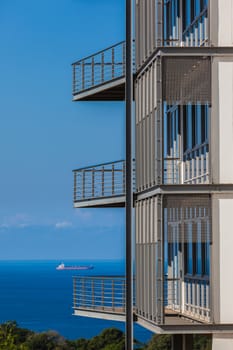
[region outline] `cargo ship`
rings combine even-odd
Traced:
[[[94,268],[94,266],[92,265],[85,266],[83,265],[66,266],[64,265],[66,264],[63,263],[59,264],[56,268],[56,270],[90,270]]]

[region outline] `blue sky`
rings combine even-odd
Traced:
[[[1,44],[0,67],[0,93],[1,97],[0,112],[0,259],[58,259],[73,258],[77,259],[122,258],[124,254],[124,209],[72,209],[72,169],[88,165],[116,160],[124,158],[124,104],[120,102],[116,103],[85,102],[71,103],[71,62],[124,40],[124,25],[125,1],[117,0],[1,0],[0,5],[0,40]]]

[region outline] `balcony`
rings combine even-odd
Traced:
[[[95,101],[100,100],[104,101],[106,100],[117,101],[124,100],[125,96],[125,62],[126,58],[125,51],[125,42],[121,42],[117,44],[78,61],[72,64],[73,70],[73,101]]]
[[[73,202],[75,208],[90,207],[125,207],[125,174],[126,170],[125,161],[121,160],[114,162],[101,164],[73,170],[74,178],[74,191]],[[135,182],[135,172],[133,167],[133,189]]]
[[[164,322],[158,324],[151,319],[151,324],[161,330],[167,326],[172,331],[173,327],[181,326],[188,327],[192,326],[196,327],[201,324],[210,324],[210,320],[209,279],[201,277],[195,277],[185,276],[184,281],[178,278],[168,278],[165,274],[164,279],[164,297],[163,316]],[[75,316],[80,316],[119,321],[125,321],[126,293],[126,281],[124,276],[73,276],[73,307]],[[145,319],[135,307],[135,292],[133,299],[134,311],[134,320],[143,326]],[[153,303],[159,303],[159,300],[154,300]],[[133,290],[135,285],[133,280]]]
[[[210,283],[208,275],[204,277],[196,276],[190,276],[186,275],[183,281],[179,278],[165,278],[164,285],[164,303],[165,323],[171,323],[171,319],[177,316],[181,316],[186,317],[191,320],[198,322],[210,323],[211,319],[210,300]]]
[[[73,278],[73,303],[74,315],[120,321],[125,321],[126,286],[125,277],[121,276],[88,276],[83,277],[77,276]]]

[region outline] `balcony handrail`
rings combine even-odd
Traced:
[[[184,280],[189,280],[198,281],[203,282],[201,281],[210,282],[210,277],[207,275],[193,275],[185,274],[184,276]]]
[[[125,76],[126,52],[126,41],[122,41],[109,47],[99,51],[93,54],[80,59],[72,64],[73,76],[73,80],[72,89],[73,95],[76,95],[94,88],[99,87],[107,83],[114,82],[117,86],[119,80],[120,87],[123,83],[124,84],[123,80]],[[135,68],[135,63],[133,58],[133,68]],[[132,55],[134,59],[134,48],[133,50]]]
[[[100,164],[93,166],[89,166],[73,170],[74,183],[73,192],[74,196],[73,197],[74,203],[80,203],[84,201],[89,201],[98,199],[111,198],[118,198],[117,200],[119,203],[119,197],[124,198],[125,194],[126,186],[126,182],[125,178],[126,172],[126,164],[124,159],[119,161],[109,162]],[[132,160],[133,170],[133,174],[132,178],[134,190],[135,188],[135,172],[134,159]]]
[[[84,310],[90,312],[95,312],[123,315],[125,314],[126,302],[126,279],[124,275],[106,276],[99,276],[101,275],[93,276],[83,276],[79,275],[77,276],[73,276],[73,309],[76,311],[80,310]],[[134,303],[135,303],[135,298],[133,299]]]
[[[99,164],[91,165],[85,167],[79,168],[72,170],[72,172],[80,171],[85,170],[91,168],[96,168],[102,166],[108,165],[115,164],[123,162],[125,162],[125,161],[123,158],[122,160],[118,160],[116,161],[103,163]],[[134,162],[134,159],[133,160]]]
[[[74,66],[72,65],[76,65],[84,61],[85,60],[86,60],[93,57],[93,56],[98,55],[117,46],[122,44],[126,41],[120,41],[122,42],[118,42],[118,43],[106,48],[94,53],[95,54],[92,54],[81,59],[77,61],[72,63],[71,65]]]
[[[205,7],[194,19],[189,25],[183,32],[182,34],[185,35],[193,28],[201,17],[207,13],[208,13],[208,8],[206,5]]]
[[[109,280],[110,279],[117,279],[121,280],[126,278],[125,277],[124,275],[97,275],[99,276],[93,275],[84,276],[78,275],[72,276],[73,279],[78,279],[82,280],[81,279],[85,280],[92,279],[90,280],[94,279],[98,280],[103,279]]]

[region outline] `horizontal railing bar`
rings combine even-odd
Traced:
[[[97,279],[101,279],[105,280],[107,279],[111,280],[120,279],[123,281],[125,281],[125,276],[121,275],[123,276],[117,276],[111,275],[105,276],[99,275],[101,276],[88,275],[90,276],[73,276],[73,279],[88,280]]]
[[[84,66],[102,66],[100,67],[110,66],[112,67],[112,65],[117,66],[122,66],[126,63],[122,62],[118,62],[114,61],[115,62],[103,62],[105,63],[98,62],[94,62],[94,64],[93,64],[90,62],[84,63],[82,62],[74,64],[77,66],[77,65]],[[114,70],[112,68],[111,67],[110,71]],[[109,60],[111,59],[110,57]]]
[[[196,18],[195,16],[195,18],[188,27],[184,30],[182,34],[185,35],[188,33],[189,33],[190,29],[192,29],[196,23],[197,23],[200,18],[201,20],[201,16],[202,18],[204,14],[205,16],[205,12],[206,14],[208,10],[206,6],[200,13]]]
[[[122,161],[122,163],[126,161],[124,160],[117,160],[119,161],[109,162],[104,163],[93,165],[88,166],[81,168],[72,170],[74,171],[72,172],[74,172],[87,169],[90,168],[94,168],[107,165],[121,163]]]
[[[99,173],[106,172],[110,172],[110,173],[114,171],[115,172],[123,172],[123,169],[113,169],[115,170],[109,169],[102,169],[104,170],[98,169],[84,169],[86,173],[91,172],[98,172],[96,173],[101,172]],[[73,170],[73,172],[83,172],[83,169],[79,170]]]
[[[94,54],[87,56],[73,63],[72,62],[72,66],[78,64],[80,62],[97,55],[109,50],[116,47],[121,45],[125,43],[125,41],[120,41],[122,42],[118,42],[118,43],[104,49],[99,51]]]

